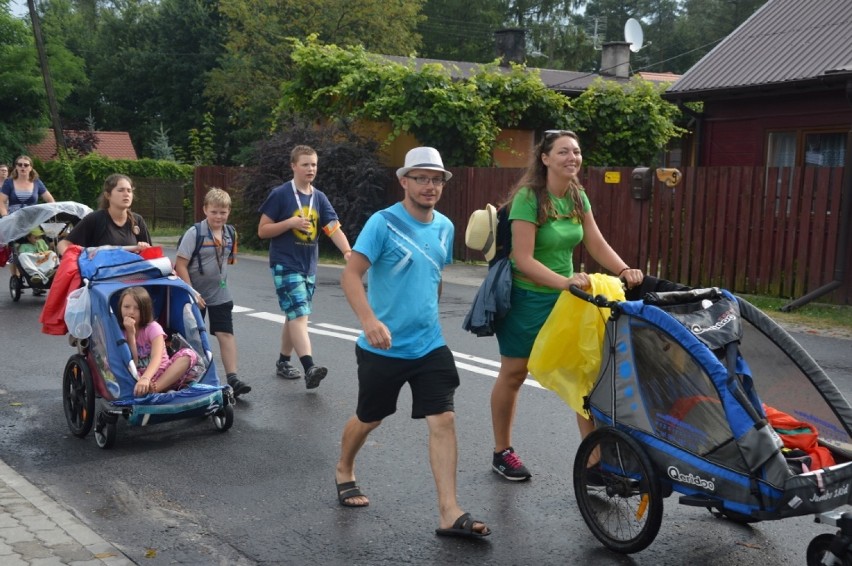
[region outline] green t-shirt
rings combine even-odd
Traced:
[[[573,276],[573,250],[583,239],[583,226],[577,219],[568,217],[575,208],[569,195],[561,198],[548,194],[557,216],[548,217],[544,225],[538,227],[536,235],[533,257],[553,271],[566,277]],[[509,214],[509,220],[522,220],[537,224],[537,201],[533,192],[526,187],[519,190],[513,199]],[[523,289],[549,293],[559,293],[560,290],[537,285],[527,280],[519,279],[522,275],[515,267],[513,260],[513,284]],[[585,212],[589,212],[592,206],[583,190],[581,196]]]
[[[37,253],[50,250],[47,244],[43,239],[37,239],[34,244],[28,242],[20,244],[18,248],[19,253]]]

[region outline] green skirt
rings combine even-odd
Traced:
[[[548,317],[560,295],[560,292],[544,293],[523,289],[513,286],[511,294],[511,307],[507,315],[496,322],[495,328],[501,356],[524,358],[529,358],[535,339]]]

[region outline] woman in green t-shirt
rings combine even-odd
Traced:
[[[501,367],[491,395],[492,423],[495,443],[492,467],[495,472],[512,481],[524,481],[532,476],[512,448],[511,432],[520,388],[528,374],[527,363],[536,337],[561,293],[572,285],[587,289],[590,283],[587,273],[574,273],[572,257],[574,249],[581,241],[597,263],[626,280],[629,287],[640,284],[643,278],[642,270],[630,268],[608,244],[596,224],[589,201],[578,179],[582,162],[579,140],[575,133],[563,130],[548,130],[533,151],[533,158],[523,177],[509,194],[512,244],[513,287],[511,297],[511,308],[507,316],[495,323],[501,357]],[[593,423],[578,413],[578,424],[583,438],[594,429]]]

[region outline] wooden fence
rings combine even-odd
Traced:
[[[842,168],[699,167],[682,169],[682,182],[673,189],[655,181],[650,200],[634,200],[630,185],[632,168],[584,168],[581,180],[590,199],[597,224],[610,244],[630,265],[642,268],[646,273],[692,286],[721,286],[739,293],[756,293],[795,299],[834,281],[841,220]],[[488,203],[499,204],[523,170],[510,168],[452,168],[453,178],[445,188],[438,209],[456,224],[455,258],[462,261],[481,260],[481,255],[464,246],[464,232],[470,213]],[[842,286],[819,300],[852,305],[852,244],[847,249],[847,271]],[[196,194],[204,190],[198,179],[216,180],[217,185],[227,189],[234,175],[225,168],[218,172],[196,172]],[[581,247],[575,257],[576,267],[590,272],[600,269]],[[398,201],[402,192],[395,178],[387,186],[388,203]],[[618,176],[618,182],[607,182]]]
[[[186,217],[183,204],[187,182],[152,178],[134,178],[134,184],[136,188],[133,205],[133,211],[143,216],[150,228],[165,227],[183,227],[190,221]]]

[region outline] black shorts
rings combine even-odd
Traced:
[[[210,334],[224,333],[229,334],[233,334],[233,322],[232,313],[234,305],[233,301],[216,305],[208,305],[205,309],[201,309],[202,318],[204,318],[209,310],[209,326],[208,330]]]
[[[401,359],[379,355],[356,346],[359,388],[356,416],[363,422],[373,422],[382,420],[395,412],[400,391],[405,383],[409,383],[412,393],[412,418],[421,418],[454,410],[454,393],[460,382],[458,372],[451,352],[447,346],[442,346],[417,359]]]

